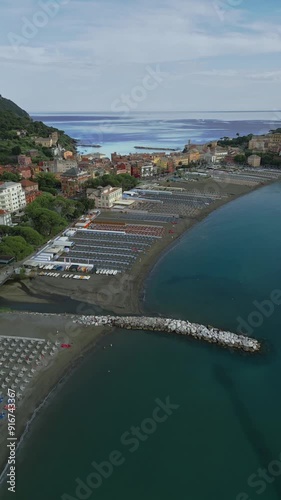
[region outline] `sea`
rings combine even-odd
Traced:
[[[235,137],[237,133],[242,135],[267,133],[270,129],[277,128],[281,123],[281,111],[247,112],[197,112],[180,112],[136,113],[130,112],[121,114],[107,113],[58,113],[52,114],[40,113],[32,114],[33,118],[64,131],[83,144],[101,146],[97,148],[91,148],[83,146],[78,150],[82,153],[99,152],[109,157],[113,153],[126,154],[136,152],[135,146],[169,148],[182,150],[189,140],[194,144],[224,137]]]
[[[1,500],[13,498],[23,500],[132,500],[258,500],[281,500],[281,404],[279,383],[281,376],[281,300],[281,182],[276,182],[239,198],[218,209],[183,235],[175,245],[164,253],[146,279],[143,305],[148,313],[181,318],[234,331],[241,330],[263,342],[263,352],[257,355],[241,354],[189,339],[152,333],[119,330],[104,337],[49,399],[32,424],[18,453],[17,464],[17,494],[8,493],[5,485],[0,492]],[[271,128],[270,120],[239,121],[228,119],[224,121],[205,118],[204,126],[197,121],[193,131],[191,120],[182,116],[174,126],[163,119],[161,134],[168,134],[164,143],[158,127],[151,138],[152,122],[147,120],[147,130],[140,130],[137,142],[158,144],[182,146],[189,139],[208,140],[217,136],[249,133]],[[74,120],[64,115],[59,118],[60,128],[73,135],[88,140],[95,114],[87,121],[84,114]],[[114,125],[115,137],[107,140],[119,151],[125,150],[119,126]],[[135,118],[133,127],[127,121],[124,143],[140,124],[140,118]],[[41,115],[45,122],[59,126],[56,116]],[[59,306],[62,313],[71,306],[63,301]],[[175,139],[179,127],[185,127],[180,138]],[[78,118],[82,127],[79,133]]]

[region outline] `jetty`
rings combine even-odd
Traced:
[[[95,144],[86,144],[80,143],[76,145],[79,147],[88,147],[97,148],[101,148],[101,145]]]
[[[122,316],[78,316],[73,318],[73,322],[86,326],[94,326],[98,327],[102,326],[115,327],[130,330],[140,330],[182,335],[190,336],[196,339],[216,344],[223,347],[228,348],[237,349],[248,352],[257,352],[261,350],[261,345],[259,341],[253,338],[212,327],[206,327],[206,326],[181,320],[156,317]]]
[[[173,148],[168,148],[162,147],[164,148],[159,147],[139,146],[134,146],[135,149],[147,150],[160,151],[171,151],[176,152],[174,151],[179,151],[179,149]]]

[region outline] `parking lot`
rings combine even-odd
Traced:
[[[78,230],[71,239],[75,244],[73,247],[59,257],[58,261],[63,262],[78,262],[82,264],[91,264],[95,266],[97,270],[108,269],[116,270],[121,272],[129,270],[140,255],[141,254],[148,251],[152,244],[160,238],[164,231],[164,227],[144,226],[140,225],[138,234],[127,232],[120,230],[118,226],[109,225],[109,229],[105,231],[106,224],[99,224],[100,230]],[[136,227],[133,231],[137,231]]]
[[[137,208],[133,211],[129,210],[125,213],[115,212],[113,211],[109,213],[103,213],[101,217],[102,220],[117,221],[123,221],[121,220],[140,222],[148,222],[167,223],[172,222],[179,218],[178,214],[172,215],[168,215],[150,212],[143,210],[137,210]]]

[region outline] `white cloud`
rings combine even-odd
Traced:
[[[207,0],[166,0],[104,1],[68,0],[65,5],[61,4],[55,17],[50,17],[43,27],[37,29],[35,35],[23,40],[17,51],[9,42],[10,31],[23,37],[23,16],[31,22],[41,5],[33,0],[9,2],[2,0],[0,27],[0,62],[3,67],[2,85],[8,90],[13,87],[15,75],[21,70],[21,80],[17,90],[21,98],[28,94],[28,105],[34,109],[42,101],[41,96],[57,83],[52,106],[66,109],[74,105],[69,99],[68,88],[75,97],[75,106],[85,109],[90,101],[92,109],[110,109],[111,102],[123,92],[130,90],[144,75],[146,66],[159,63],[162,70],[167,73],[164,86],[157,91],[157,95],[143,103],[143,108],[151,106],[165,109],[168,102],[180,107],[188,87],[193,94],[195,107],[200,108],[205,98],[206,87],[211,86],[213,95],[211,107],[221,106],[222,101],[226,103],[231,89],[237,91],[236,98],[238,109],[245,99],[241,97],[241,84],[256,100],[256,105],[260,108],[260,97],[256,91],[262,92],[261,84],[273,85],[269,102],[279,99],[274,84],[280,81],[280,71],[269,65],[268,56],[278,55],[281,51],[281,30],[273,16],[261,18],[255,12],[245,9],[247,2],[243,2],[236,8],[226,8],[222,22],[216,8],[220,3]],[[258,56],[258,62],[255,69],[251,58]],[[30,85],[35,82],[33,95],[29,94]],[[251,71],[244,70],[251,62]],[[252,92],[250,85],[258,85]],[[215,87],[220,88],[220,95],[215,91]],[[234,70],[232,62],[235,57],[236,62]]]

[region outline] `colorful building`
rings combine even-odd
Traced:
[[[257,155],[252,155],[248,157],[247,162],[250,166],[255,167],[259,167],[261,164],[261,157]]]
[[[23,167],[29,166],[32,165],[32,161],[31,157],[24,155],[23,156],[22,154],[18,156],[18,164]]]
[[[87,180],[88,180],[92,177],[86,171],[80,170],[77,168],[72,168],[67,171],[61,175],[61,179],[62,189],[63,195],[67,197],[73,197],[77,195],[83,191],[83,186]]]

